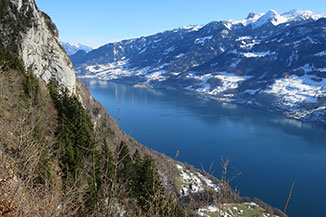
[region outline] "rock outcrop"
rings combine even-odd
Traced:
[[[23,29],[19,29],[19,38],[16,42],[18,45],[18,54],[22,59],[26,70],[31,70],[33,74],[47,82],[54,80],[60,85],[68,89],[72,93],[76,93],[76,84],[75,71],[69,58],[64,50],[59,43],[58,36],[58,32],[55,25],[46,14],[38,10],[34,0],[10,0],[9,3],[10,10],[8,16],[12,16],[16,20],[20,20],[16,17],[27,17],[27,26]]]

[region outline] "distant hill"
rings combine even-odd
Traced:
[[[68,55],[70,56],[76,53],[81,50],[84,51],[88,52],[92,50],[93,50],[93,48],[86,45],[85,45],[78,43],[74,43],[64,42],[60,41],[61,46],[65,49]]]

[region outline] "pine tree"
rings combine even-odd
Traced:
[[[128,147],[125,142],[122,141],[116,150],[116,155],[118,156],[117,161],[117,178],[119,182],[129,184],[130,179],[131,177],[132,165],[132,161],[130,156]],[[127,186],[128,188],[130,187],[128,186]]]

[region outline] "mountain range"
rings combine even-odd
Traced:
[[[93,50],[93,48],[86,45],[80,44],[82,43],[72,43],[60,41],[60,45],[65,49],[66,53],[70,56],[76,53],[80,50],[82,50],[86,52],[88,52],[92,50]]]
[[[196,93],[220,101],[242,104],[252,107],[282,112],[285,116],[305,121],[326,124],[326,118],[326,39],[326,14],[316,14],[311,11],[292,10],[282,14],[270,9],[268,12],[259,14],[251,13],[243,20],[214,21],[204,25],[186,26],[149,36],[107,44],[89,52],[79,51],[70,57],[79,78],[93,78],[105,80],[117,80],[143,87],[156,87],[171,88],[186,92]]]

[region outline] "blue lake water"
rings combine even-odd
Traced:
[[[189,95],[170,90],[141,89],[122,84],[102,81],[84,80],[95,99],[101,103],[116,120],[118,119],[118,108],[120,104],[120,125],[123,130],[143,144],[153,149],[172,157],[180,150],[179,160],[193,165],[199,168],[203,167],[208,170],[213,161],[214,174],[218,179],[221,175],[221,156],[229,158],[232,166],[243,173],[232,182],[232,186],[239,188],[241,196],[257,197],[277,208],[283,210],[290,190],[292,181],[296,180],[292,196],[288,208],[288,216],[293,217],[325,217],[326,193],[326,131],[294,120],[286,119],[281,115],[201,98],[193,95]]]

